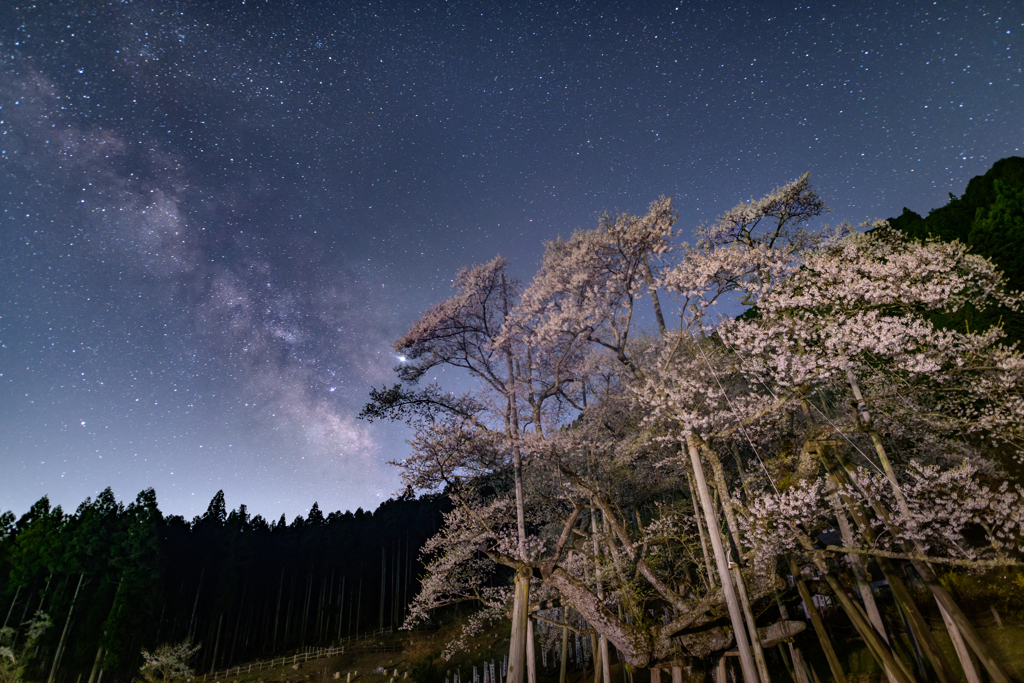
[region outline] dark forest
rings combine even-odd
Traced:
[[[10,511],[0,516],[0,598],[6,626],[24,625],[38,610],[49,615],[53,623],[40,638],[32,659],[31,679],[46,680],[59,670],[59,680],[95,681],[104,670],[106,679],[129,680],[141,664],[140,648],[187,640],[202,644],[195,661],[198,672],[337,641],[373,630],[398,628],[404,618],[406,606],[418,590],[421,570],[417,549],[436,531],[447,504],[443,497],[405,495],[385,502],[374,512],[334,512],[325,516],[315,502],[306,518],[270,520],[248,514],[245,504],[228,512],[223,492],[218,492],[203,515],[190,520],[160,513],[155,492],[148,488],[124,506],[108,488],[70,514],[43,498],[18,520]]]

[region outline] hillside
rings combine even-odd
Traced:
[[[972,252],[993,260],[1006,275],[1009,288],[1024,292],[1024,157],[1008,157],[998,161],[984,174],[971,179],[961,197],[950,194],[950,200],[946,205],[931,209],[925,218],[905,207],[901,215],[887,219],[892,227],[915,239],[937,239],[948,242],[956,239],[969,246]],[[982,313],[967,309],[942,319],[943,323],[955,327],[980,329],[1001,323],[1011,342],[1024,340],[1024,314],[1003,308]]]

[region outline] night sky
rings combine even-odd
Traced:
[[[558,2],[62,1],[19,4],[6,0],[0,13],[0,509],[21,514],[44,493],[68,510],[109,485],[123,501],[152,485],[164,513],[199,515],[217,490],[268,518],[305,514],[315,500],[323,510],[373,508],[400,489],[398,471],[385,463],[406,453],[404,427],[357,420],[370,388],[391,382],[397,359],[390,346],[427,306],[447,296],[456,270],[502,254],[523,279],[533,274],[545,240],[593,225],[602,210],[641,212],[660,194],[673,195],[685,229],[808,171],[835,220],[858,222],[937,207],[998,159],[1024,151],[1024,2],[943,2]]]

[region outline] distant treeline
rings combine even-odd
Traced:
[[[406,606],[419,589],[419,548],[437,529],[448,504],[443,496],[414,497],[410,493],[384,503],[374,512],[335,512],[325,516],[315,502],[307,517],[271,522],[248,513],[244,504],[229,513],[222,491],[217,493],[204,514],[189,521],[178,515],[164,516],[158,509],[154,490],[146,489],[128,506],[119,503],[109,488],[68,514],[44,497],[18,520],[11,511],[0,514],[0,615],[23,641],[27,623],[38,610],[48,614],[53,623],[30,653],[30,677],[35,680],[85,681],[130,679],[140,666],[140,649],[189,639],[202,644],[195,663],[200,672],[308,646],[325,644],[379,628],[398,627],[404,618]]]

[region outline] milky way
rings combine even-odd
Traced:
[[[396,359],[389,346],[426,306],[444,296],[457,269],[502,254],[524,278],[536,264],[543,241],[593,223],[605,209],[641,210],[659,194],[675,195],[683,226],[692,226],[806,171],[838,220],[860,221],[938,207],[999,158],[1022,153],[1021,4],[1007,3],[585,3],[289,3],[241,1],[175,4],[142,2],[44,3],[0,9],[0,465],[0,508],[21,512],[43,494],[70,508],[109,485],[122,500],[152,485],[165,512],[200,513],[216,490],[266,516],[303,514],[315,500],[325,509],[371,508],[400,488],[397,472],[385,462],[405,454],[404,429],[356,419],[370,388],[390,381]]]

